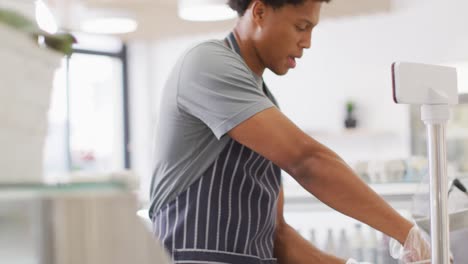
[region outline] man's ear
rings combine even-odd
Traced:
[[[259,0],[254,0],[252,4],[252,15],[253,19],[257,25],[262,25],[267,11],[267,7],[263,1]]]

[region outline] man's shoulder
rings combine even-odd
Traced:
[[[242,65],[243,63],[241,57],[227,46],[223,40],[208,40],[194,45],[187,50],[184,55],[183,62],[191,65],[196,64],[209,65],[219,67],[222,65]]]
[[[225,45],[223,40],[205,40],[207,41],[200,42],[195,44],[188,48],[188,49],[185,54],[204,54],[209,53],[207,54],[221,53],[225,53],[230,54],[233,52]]]

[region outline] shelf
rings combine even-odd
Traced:
[[[468,140],[468,128],[458,128],[454,129],[450,127],[446,128],[446,136],[447,140],[454,140],[452,139],[458,140]],[[421,141],[425,141],[427,137],[426,131],[424,130],[419,132],[419,137],[418,137]]]
[[[393,131],[377,130],[372,130],[356,128],[357,129],[345,129],[334,131],[312,130],[305,130],[307,134],[314,138],[326,140],[337,140],[335,139],[344,140],[351,140],[362,139],[366,140],[379,139],[390,139],[395,137],[396,135]]]
[[[464,127],[451,127],[449,126],[446,131],[448,140],[449,139],[468,139],[468,128]]]
[[[124,182],[114,181],[107,182],[82,182],[78,183],[56,184],[0,184],[0,199],[8,200],[9,199],[25,198],[35,196],[42,196],[66,194],[80,194],[84,192],[105,193],[110,193],[128,190],[127,186]]]
[[[420,182],[409,182],[405,183],[393,183],[367,184],[371,188],[393,207],[398,210],[409,210],[413,204],[413,202],[415,195],[428,195],[429,188],[428,183],[424,184]],[[298,183],[291,179],[283,181],[283,185],[285,198],[285,210],[291,210],[289,211],[300,210],[325,211],[333,210],[304,189]],[[467,187],[468,183],[468,175],[458,177]]]
[[[407,209],[411,202],[414,195],[418,189],[419,183],[385,183],[380,184],[369,184],[369,186],[393,207],[399,209]],[[292,210],[297,209],[304,209],[305,205],[307,209],[316,210],[330,210],[330,208],[300,186],[300,185],[293,181],[289,181],[284,184],[285,200],[285,207]]]

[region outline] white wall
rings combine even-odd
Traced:
[[[285,76],[279,77],[267,72],[264,77],[278,100],[284,113],[300,127],[314,135],[351,162],[361,159],[383,159],[405,157],[409,155],[409,120],[406,106],[396,105],[392,102],[390,66],[392,62],[399,60],[429,63],[454,63],[468,60],[468,32],[466,28],[468,18],[465,14],[468,4],[461,0],[433,1],[414,1],[412,5],[405,5],[401,1],[397,13],[324,21],[320,25],[314,32],[311,49],[305,52],[304,56],[298,63],[298,67]],[[150,47],[146,46],[145,53],[141,52],[140,64],[136,63],[133,67],[145,72],[146,87],[142,82],[139,89],[150,89],[144,93],[151,96],[144,98],[151,111],[145,109],[147,116],[143,122],[150,122],[154,125],[159,91],[180,53],[195,42],[212,37],[222,38],[226,32],[212,34],[157,40]],[[352,134],[343,134],[344,103],[349,98],[356,100],[359,122],[363,132]],[[151,160],[145,156],[150,145],[142,141],[140,145],[145,154],[138,157],[147,161],[141,163],[141,175],[149,179]],[[148,123],[135,129],[134,136],[138,138],[138,133],[147,134]]]
[[[154,104],[152,97],[154,90],[154,86],[152,77],[153,67],[154,63],[149,55],[152,51],[152,43],[139,42],[130,44],[128,49],[129,61],[129,86],[130,130],[130,141],[131,165],[134,171],[140,179],[140,199],[145,202],[148,198],[149,184],[150,184],[152,163],[151,161],[153,125],[155,118],[152,111]]]

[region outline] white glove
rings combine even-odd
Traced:
[[[414,225],[408,234],[406,240],[403,245],[394,239],[390,239],[390,254],[394,259],[398,259],[400,263],[407,264],[416,264],[431,263],[431,251],[430,240],[428,236],[419,229],[417,225]]]
[[[346,263],[344,264],[371,264],[373,263],[365,262],[359,262],[353,259],[348,259]]]

